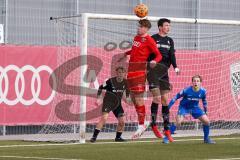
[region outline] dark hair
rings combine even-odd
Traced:
[[[194,75],[192,78],[192,83],[195,78],[199,78],[201,83],[202,81],[202,77],[199,75]]]
[[[149,20],[145,19],[143,19],[139,20],[139,22],[140,26],[145,27],[150,29],[151,27],[151,22]]]
[[[124,73],[126,71],[124,67],[120,66],[116,67],[115,71],[122,70]]]
[[[172,22],[168,19],[166,18],[162,18],[158,20],[158,27],[161,26],[162,27],[165,22],[170,23]]]

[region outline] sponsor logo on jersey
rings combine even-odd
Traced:
[[[137,41],[133,41],[133,46],[138,47],[142,44],[141,43]]]
[[[159,48],[163,48],[170,49],[170,45],[161,44],[157,44],[158,49]]]
[[[191,97],[187,98],[188,100],[195,101],[199,101],[199,98],[189,98]]]
[[[120,92],[121,93],[125,91],[120,89],[115,90],[117,89],[113,89],[113,92],[118,93]]]

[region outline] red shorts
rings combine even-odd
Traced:
[[[135,72],[128,72],[127,77],[127,82],[129,90],[134,93],[140,93],[145,92],[145,88],[146,76],[146,72],[144,71],[139,71]]]

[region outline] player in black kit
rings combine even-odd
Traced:
[[[127,101],[129,101],[130,100],[129,95],[129,91],[127,87],[127,82],[125,78],[125,69],[122,67],[118,67],[117,66],[116,71],[117,76],[109,79],[102,85],[99,87],[97,95],[98,96],[97,101],[97,105],[101,105],[101,102],[102,104],[102,116],[95,129],[92,137],[90,140],[91,142],[95,142],[99,133],[100,132],[108,117],[110,111],[112,111],[115,116],[118,120],[118,124],[117,128],[115,141],[117,142],[121,142],[125,141],[121,136],[124,129],[124,112],[123,108],[121,104],[121,100],[123,96],[123,93],[126,92]],[[101,93],[102,95],[102,90],[106,90],[106,92],[102,102]]]
[[[151,106],[151,113],[152,121],[151,126],[154,133],[158,138],[162,138],[162,136],[156,125],[156,121],[158,109],[158,104],[161,103],[162,105],[162,112],[164,127],[164,133],[168,140],[171,142],[173,141],[169,128],[169,116],[168,101],[167,103],[168,98],[168,94],[171,90],[171,86],[169,81],[168,70],[172,64],[173,68],[174,67],[176,73],[179,74],[180,72],[179,68],[177,67],[175,54],[174,43],[173,39],[167,36],[170,30],[170,20],[165,18],[161,18],[158,22],[159,33],[152,35],[152,37],[155,41],[159,50],[162,55],[163,58],[158,65],[154,68],[152,68],[148,67],[148,71],[147,78],[149,85],[149,89],[151,92],[153,96],[153,100]],[[155,55],[151,54],[149,58],[149,61],[153,59]]]

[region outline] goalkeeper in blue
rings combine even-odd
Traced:
[[[206,90],[201,85],[202,80],[201,76],[197,75],[196,75],[192,77],[192,86],[190,86],[184,89],[180,92],[170,101],[169,106],[169,110],[178,99],[182,98],[179,105],[177,120],[177,125],[180,126],[182,122],[185,115],[190,114],[191,114],[193,118],[198,119],[203,123],[204,141],[204,143],[210,144],[214,144],[215,143],[214,141],[210,139],[209,134],[210,126],[210,122],[207,116],[207,109]],[[199,105],[199,100],[202,100],[204,110],[201,109]]]

